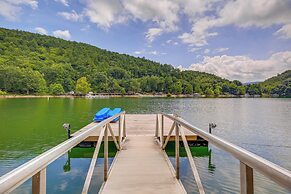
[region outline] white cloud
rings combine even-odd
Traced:
[[[163,33],[163,29],[159,28],[150,28],[146,34],[146,37],[149,42],[152,42],[155,38]]]
[[[44,35],[48,35],[47,30],[41,27],[37,27],[34,29],[36,33],[43,34]]]
[[[215,32],[210,33],[206,32],[200,32],[202,33],[195,31],[194,33],[194,30],[192,34],[188,33],[184,33],[178,37],[178,38],[182,40],[183,43],[188,44],[191,46],[195,46],[199,47],[207,45],[207,39],[210,37],[216,36],[219,34]]]
[[[176,45],[174,46],[179,45],[179,43],[170,39],[166,41],[166,44]]]
[[[84,31],[88,31],[90,29],[90,25],[87,25],[83,27],[79,30]]]
[[[280,38],[287,39],[291,39],[291,24],[287,24],[285,25],[277,31],[274,33],[276,35],[280,37]]]
[[[113,25],[118,24],[124,24],[130,21],[140,21],[146,23],[148,28],[144,36],[150,43],[163,34],[179,30],[179,23],[182,16],[186,16],[191,26],[190,32],[182,32],[178,37],[182,42],[190,46],[201,47],[207,45],[209,39],[218,35],[217,28],[232,25],[242,28],[253,27],[266,28],[275,25],[282,27],[275,35],[286,38],[290,37],[290,27],[286,24],[290,24],[291,18],[291,5],[289,0],[229,0],[225,1],[221,0],[133,0],[81,0],[85,7],[79,14],[74,11],[70,12],[61,12],[58,14],[69,20],[76,21],[80,21],[85,17],[102,29],[107,30]],[[68,6],[68,0],[54,0],[64,4]],[[34,1],[32,0],[24,0],[27,1]]]
[[[118,0],[105,0],[107,1],[101,0],[84,0],[86,8],[85,7],[84,13],[89,19],[91,22],[95,24],[104,29],[108,29],[109,28],[114,24],[126,22],[127,18],[124,12],[121,2]]]
[[[67,30],[57,30],[53,32],[53,35],[56,37],[68,40],[69,39],[71,38],[71,35],[69,31]]]
[[[152,0],[92,0],[83,0],[82,2],[85,4],[84,15],[88,17],[91,22],[95,24],[104,29],[109,29],[112,25],[117,24],[125,23],[129,20],[139,20],[143,22],[151,22],[151,26],[146,33],[146,37],[149,42],[151,42],[158,36],[164,33],[168,32],[172,32],[178,29],[177,24],[179,20],[178,14],[179,12],[179,5],[178,1],[174,0],[160,0],[158,1]]]
[[[219,48],[217,49],[214,50],[218,53],[223,52],[224,52],[230,49],[228,48]]]
[[[212,73],[231,80],[237,79],[243,82],[256,81],[261,81],[265,79],[289,69],[291,69],[291,51],[287,51],[285,52],[281,52],[275,53],[269,58],[265,60],[254,60],[248,57],[244,56],[230,56],[226,55],[210,57],[205,57],[201,63],[192,64],[188,69],[205,72]]]
[[[187,51],[192,52],[196,52],[202,49],[200,48],[202,47],[195,47],[191,48]]]
[[[16,20],[21,12],[22,10],[22,6],[29,6],[33,9],[36,9],[38,6],[38,1],[36,0],[17,0],[11,1],[13,0],[1,0],[0,3],[0,15],[1,15],[6,18],[10,20]]]
[[[209,49],[205,49],[204,52],[204,54],[207,54],[211,51]]]
[[[219,1],[220,0],[178,0],[179,3],[183,12],[189,16],[189,20],[191,21],[195,21],[197,18],[197,17],[202,15],[206,12],[213,9],[214,2],[215,3]]]
[[[177,23],[179,20],[178,15],[179,7],[177,2],[172,0],[158,0],[160,1],[152,0],[124,0],[123,3],[125,9],[134,19],[138,19],[144,22],[151,21],[155,23],[159,27],[151,28],[149,29],[145,37],[151,42],[158,36],[166,32],[172,32],[178,29],[177,27]]]
[[[70,11],[72,12],[58,12],[58,15],[63,17],[64,18],[68,20],[77,22],[78,21],[82,21],[83,16],[82,14],[78,14],[75,10]]]
[[[139,55],[143,53],[140,51],[135,51],[134,54],[135,54]]]
[[[144,50],[140,51],[135,51],[134,54],[139,55],[159,55],[160,54],[164,55],[167,53],[160,53],[155,50],[151,51],[147,51]]]
[[[171,44],[169,43],[174,42],[170,39],[166,41],[167,44]]]
[[[54,1],[62,4],[65,6],[69,6],[68,0],[56,0]]]
[[[219,23],[215,25],[222,26],[232,24],[242,27],[256,26],[259,27],[268,27],[274,24],[285,24],[290,22],[291,18],[290,5],[290,1],[282,0],[255,0],[257,1],[249,0],[239,0],[237,1],[231,1],[226,4],[223,9],[219,10],[218,18],[214,20]]]
[[[290,1],[282,0],[239,0],[235,1],[225,1],[224,4],[221,3],[216,6],[208,6],[206,10],[214,12],[215,14],[211,16],[203,16],[192,20],[193,24],[192,28],[190,33],[184,33],[181,35],[179,37],[183,42],[192,46],[203,46],[208,44],[207,40],[211,37],[217,35],[217,32],[210,31],[216,28],[225,26],[232,25],[243,28],[252,27],[266,28],[275,25],[284,25],[290,23],[291,19],[291,12],[290,10],[291,6]],[[286,31],[282,30],[284,32]]]

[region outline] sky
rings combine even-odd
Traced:
[[[0,27],[11,29],[18,29],[57,37],[73,41],[84,42],[108,50],[140,57],[144,57],[165,64],[170,64],[182,70],[194,70],[212,73],[231,80],[239,80],[243,82],[261,81],[291,68],[291,0],[151,0],[0,0]]]

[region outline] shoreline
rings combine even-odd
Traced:
[[[120,98],[124,97],[129,98],[279,98],[281,97],[261,96],[229,96],[225,95],[217,96],[210,96],[200,95],[202,96],[187,95],[183,94],[179,95],[173,95],[169,96],[166,94],[155,95],[153,94],[144,94],[126,95],[122,95],[118,94],[114,95],[99,95],[92,97],[84,96],[64,95],[55,95],[57,96],[51,95],[22,95],[14,94],[16,95],[10,94],[8,95],[0,95],[0,99],[4,99],[21,98],[82,98],[95,99],[114,98]]]

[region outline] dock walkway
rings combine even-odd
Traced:
[[[113,194],[117,193],[121,194],[136,193],[159,193],[172,194],[186,193],[184,188],[180,181],[176,178],[168,160],[161,149],[153,136],[129,136],[123,147],[123,149],[116,157],[112,165],[113,165],[107,181],[105,183],[101,193],[108,194]]]

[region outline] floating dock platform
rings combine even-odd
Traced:
[[[156,128],[156,114],[126,114],[126,132],[127,136],[152,136],[155,134]],[[208,144],[209,143],[199,136],[187,130],[186,132],[185,130],[185,135],[187,140],[190,145],[199,146],[207,146]],[[164,129],[163,138],[166,139],[166,138],[173,123],[174,122],[167,118],[164,118]],[[84,140],[83,142],[88,143],[92,142],[93,143],[97,142],[99,135],[100,131],[96,131],[96,134],[91,135]],[[72,134],[71,136],[74,137],[90,128],[95,125],[97,124],[93,122]],[[115,122],[117,123],[110,123],[111,126],[114,132],[115,135],[116,133],[116,138],[118,138],[118,134],[119,122]],[[169,141],[175,141],[175,135],[171,134]],[[109,141],[113,141],[112,136],[109,135]],[[179,141],[182,141],[181,137]]]

